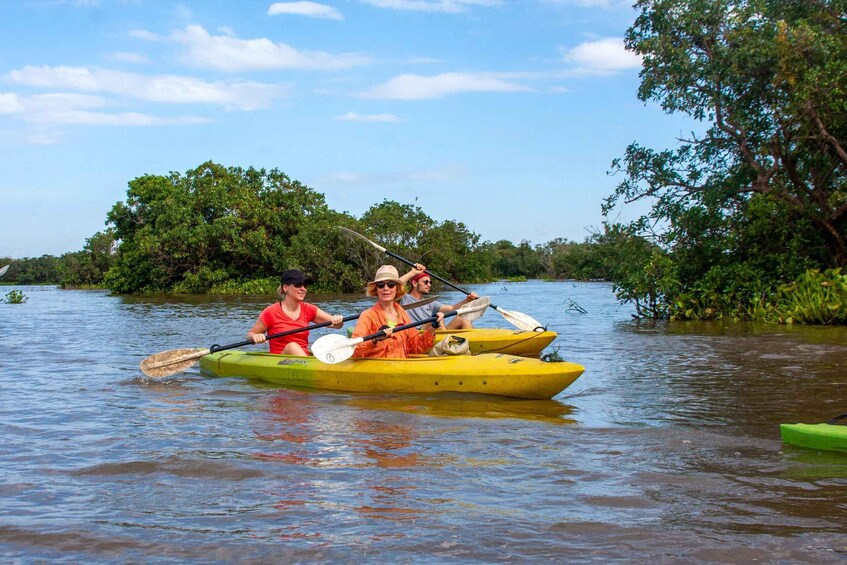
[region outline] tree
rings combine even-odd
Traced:
[[[546,272],[539,253],[533,249],[529,242],[524,240],[517,246],[507,240],[500,240],[494,244],[496,258],[493,267],[494,275],[501,277],[522,277],[535,278]]]
[[[83,250],[64,254],[59,259],[57,268],[60,278],[60,286],[65,288],[101,286],[105,273],[109,270],[114,262],[116,244],[113,230],[107,230],[102,232],[98,232],[86,240]]]
[[[732,221],[746,215],[754,198],[785,211],[785,218],[807,222],[815,231],[807,253],[817,259],[819,241],[826,245],[826,261],[834,266],[847,264],[847,132],[847,20],[842,0],[639,0],[635,6],[641,12],[626,36],[626,47],[643,56],[639,99],[658,101],[666,111],[684,113],[704,124],[705,132],[681,141],[677,150],[654,151],[633,143],[623,158],[613,162],[613,170],[627,175],[603,207],[607,213],[619,200],[655,199],[650,216],[642,221],[643,228],[664,221],[670,226],[660,241],[668,245],[681,244],[694,237],[704,223],[719,231],[739,228]]]
[[[126,202],[118,202],[106,216],[120,242],[116,263],[106,276],[106,285],[118,292],[149,292],[153,291],[206,292],[214,285],[230,280],[247,280],[274,276],[296,264],[296,254],[292,249],[292,238],[313,219],[322,217],[329,212],[323,196],[277,170],[227,168],[208,161],[183,175],[172,173],[168,176],[148,175],[130,181]]]
[[[356,226],[349,227],[397,254],[410,260],[424,263],[445,280],[467,282],[487,279],[490,271],[485,254],[476,252],[480,249],[479,236],[468,229],[463,223],[450,220],[439,223],[424,213],[420,207],[410,204],[401,204],[395,201],[386,200],[368,209],[362,216]],[[351,258],[360,266],[367,277],[372,276],[378,266],[391,260],[374,252],[373,248],[353,241],[351,247]]]

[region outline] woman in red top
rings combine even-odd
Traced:
[[[294,269],[282,273],[281,284],[277,291],[281,298],[279,302],[267,307],[259,316],[255,324],[247,333],[247,338],[258,344],[267,341],[267,334],[278,333],[307,326],[312,322],[317,323],[332,322],[332,327],[336,329],[343,327],[343,318],[339,315],[331,315],[319,308],[304,301],[307,291],[307,286],[312,282],[301,271]],[[303,356],[309,355],[308,348],[309,331],[302,331],[291,335],[271,340],[269,344],[270,353]]]
[[[434,327],[421,332],[413,328],[393,334],[394,327],[410,323],[409,315],[395,301],[405,293],[405,287],[395,267],[383,264],[377,271],[375,279],[367,284],[367,295],[377,297],[377,303],[370,309],[361,314],[352,337],[362,337],[383,330],[387,336],[379,340],[369,340],[358,345],[354,353],[354,357],[389,358],[408,358],[410,354],[424,352],[433,346],[435,331]],[[443,313],[438,312],[436,326],[443,326]]]

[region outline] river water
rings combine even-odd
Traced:
[[[122,297],[94,291],[61,291],[49,287],[0,287],[0,295],[17,288],[29,298],[23,305],[0,304],[0,498],[0,558],[4,562],[378,562],[486,563],[569,562],[847,563],[847,456],[782,445],[779,422],[822,422],[847,411],[847,329],[725,323],[676,323],[659,326],[632,321],[630,308],[617,303],[608,284],[532,281],[470,286],[500,307],[530,314],[560,334],[552,346],[564,358],[586,366],[584,375],[552,401],[529,401],[480,396],[391,396],[290,390],[241,379],[218,379],[201,374],[196,366],[161,383],[144,378],[137,365],[148,355],[165,350],[240,342],[269,297]],[[346,295],[309,297],[328,311],[348,315],[366,308],[370,299]],[[490,309],[477,326],[510,327],[497,312]],[[459,301],[461,294],[441,290],[444,301]]]

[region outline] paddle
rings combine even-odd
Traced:
[[[210,353],[255,344],[251,339],[226,345],[213,345],[207,349],[176,349],[162,352],[146,357],[139,366],[145,375],[155,378],[163,378],[185,370],[195,364],[198,359]],[[274,339],[317,328],[329,326],[332,322],[324,322],[273,334],[267,336],[267,340]],[[438,297],[434,296],[423,300],[401,306],[406,310],[416,309],[432,302]],[[355,320],[361,315],[357,314],[342,318],[344,322]]]
[[[311,351],[315,358],[325,363],[336,364],[350,358],[353,354],[356,346],[365,341],[375,339],[387,335],[381,330],[373,334],[356,338],[346,338],[338,334],[329,334],[318,339],[312,346]],[[486,297],[481,297],[458,309],[445,313],[444,318],[456,315],[472,321],[482,316],[485,310],[490,304],[490,299]],[[393,328],[393,333],[437,321],[437,315],[426,319],[401,325]]]
[[[526,331],[534,331],[538,332],[545,331],[545,327],[539,322],[533,318],[523,313],[505,310],[493,304],[489,305],[497,311],[508,321],[520,329]],[[339,225],[338,228],[367,242],[380,251],[394,258],[413,267],[415,263],[390,251],[358,233]],[[451,283],[427,270],[426,273],[432,277],[469,296],[470,292]]]
[[[0,277],[2,277],[8,270],[10,266],[9,264],[8,264],[1,268],[0,269]]]

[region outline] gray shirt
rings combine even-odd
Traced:
[[[406,311],[412,322],[417,322],[428,319],[435,316],[443,304],[437,301],[435,301],[428,304]],[[407,294],[400,298],[399,304],[404,305],[419,301],[409,294]]]

